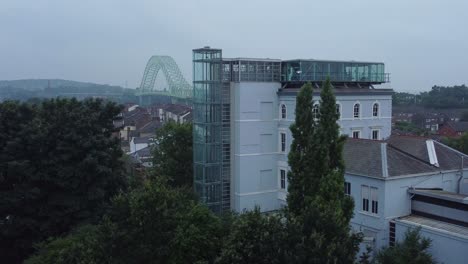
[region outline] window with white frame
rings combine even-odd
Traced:
[[[371,212],[375,214],[378,214],[378,189],[375,187],[371,187],[370,189],[371,207]]]
[[[373,106],[373,114],[372,112],[373,116],[374,117],[378,117],[379,115],[379,105],[378,103],[374,103]]]
[[[361,210],[362,208],[362,211],[368,212],[369,210],[369,186],[365,185],[362,185],[361,188],[362,205]]]
[[[319,105],[317,104],[315,104],[312,109],[313,118],[316,120],[319,118]]]
[[[377,130],[372,130],[372,139],[375,140],[379,140],[379,130],[375,129]]]
[[[286,170],[282,169],[280,169],[280,189],[285,190],[286,188]]]
[[[359,139],[360,137],[360,131],[358,130],[354,130],[356,131],[352,131],[352,137],[355,139]]]
[[[359,118],[360,116],[360,105],[361,104],[357,103],[355,105],[354,103],[353,112],[353,117],[355,118]]]
[[[338,117],[339,120],[341,117],[341,109],[339,108],[341,108],[340,104],[336,104],[336,113]]]
[[[281,104],[281,117],[282,119],[286,119],[287,113],[286,105],[285,104]]]
[[[347,196],[351,195],[351,183],[349,182],[345,182],[344,185],[344,191],[345,195],[349,195]]]
[[[281,152],[285,152],[286,150],[286,133],[282,132],[280,134],[280,150]]]
[[[362,205],[362,211],[369,212],[374,214],[378,214],[378,188],[374,187],[370,187],[366,185],[362,185],[361,187]]]

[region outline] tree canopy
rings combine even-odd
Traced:
[[[153,149],[153,165],[156,176],[162,176],[167,177],[170,185],[174,187],[180,187],[184,186],[190,188],[193,184],[193,154],[192,147],[193,143],[192,134],[192,124],[188,123],[180,124],[173,122],[168,122],[156,131],[156,136],[155,140],[157,143]]]
[[[422,237],[420,233],[420,228],[415,229],[408,229],[402,242],[398,242],[392,247],[385,248],[378,252],[375,259],[377,264],[404,264],[408,263],[421,264],[428,264],[437,263],[428,251],[431,245],[431,240],[427,238]]]
[[[360,235],[350,233],[350,221],[353,215],[354,201],[348,196],[344,195],[344,162],[342,156],[342,151],[345,137],[340,136],[339,127],[337,123],[338,117],[336,110],[336,101],[330,81],[329,78],[322,84],[319,116],[311,116],[312,96],[312,88],[310,84],[303,85],[297,97],[296,114],[295,123],[290,127],[294,138],[289,156],[289,162],[291,169],[288,178],[290,184],[288,189],[289,193],[287,198],[290,222],[297,224],[302,231],[296,239],[298,245],[303,253],[301,262],[318,263],[350,263],[354,261],[360,239]]]
[[[0,227],[0,250],[2,259],[10,263],[19,262],[32,251],[32,245],[48,237],[62,234],[78,223],[97,219],[112,196],[126,186],[120,159],[122,154],[118,140],[110,136],[113,131],[113,119],[121,110],[116,104],[98,100],[50,99],[37,104],[30,104],[7,101],[0,104],[0,178],[0,219],[4,222]]]

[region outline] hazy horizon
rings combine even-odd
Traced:
[[[390,73],[391,83],[382,85],[400,91],[416,92],[428,90],[434,85],[450,86],[468,84],[468,76],[463,66],[468,59],[468,35],[466,31],[468,24],[464,18],[464,13],[468,8],[468,1],[457,0],[446,2],[433,0],[408,2],[400,0],[384,3],[368,0],[348,2],[334,1],[301,1],[275,2],[263,0],[226,2],[213,0],[189,1],[147,1],[93,0],[71,1],[48,0],[24,1],[5,0],[0,3],[0,31],[3,37],[0,43],[0,80],[35,79],[61,79],[124,86],[127,82],[129,89],[139,86],[147,60],[153,55],[169,55],[175,59],[187,79],[191,81],[191,49],[207,46],[223,49],[223,57],[249,57],[286,59],[307,58],[335,60],[380,61],[386,63],[386,72]]]

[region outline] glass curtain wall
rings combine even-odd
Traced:
[[[213,212],[222,212],[222,168],[221,121],[222,113],[221,109],[222,99],[222,55],[221,50],[217,49],[204,48],[193,50],[193,103],[194,107],[193,111],[194,115],[193,121],[194,159],[194,186],[196,194],[199,196],[201,202],[205,203]]]
[[[282,63],[282,81],[315,81],[320,82],[325,80],[328,75],[332,82],[353,82],[376,83],[384,83],[389,81],[388,75],[384,71],[384,64],[382,63],[341,62],[325,61],[318,61],[299,60],[295,61],[287,61]]]

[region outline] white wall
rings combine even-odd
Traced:
[[[235,83],[231,83],[231,93],[234,99],[231,105],[231,121],[233,125],[232,134],[232,148],[233,158],[231,166],[234,175],[232,188],[233,198],[232,209],[239,212],[252,209],[257,205],[261,207],[262,211],[268,211],[278,209],[277,193],[278,189],[277,182],[277,135],[277,92],[280,87],[280,83],[247,82]]]
[[[466,263],[468,259],[468,239],[464,236],[451,233],[445,233],[439,230],[425,226],[422,226],[420,233],[422,236],[432,240],[432,244],[429,251],[439,264],[440,263],[451,264]],[[410,228],[412,229],[418,226],[400,221],[396,221],[396,228],[395,237],[398,242],[404,240],[405,232]]]
[[[411,214],[411,200],[408,191],[409,187],[420,188],[442,188],[447,191],[456,192],[456,182],[458,175],[456,171],[444,173],[437,173],[429,175],[417,175],[410,177],[405,177],[373,178],[348,174],[345,175],[345,180],[351,183],[351,195],[355,201],[354,217],[351,221],[354,230],[359,231],[369,230],[375,232],[375,246],[377,249],[383,246],[388,246],[389,221],[395,218],[405,216]],[[377,187],[379,191],[379,214],[377,215],[367,213],[362,211],[361,185],[365,185]]]

